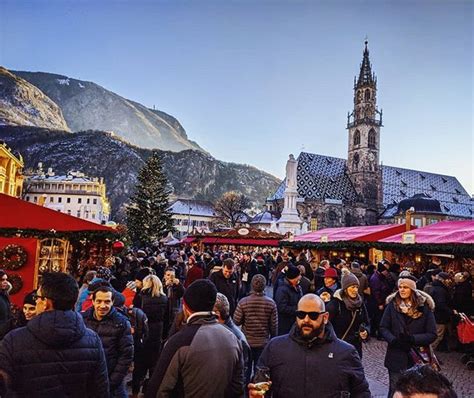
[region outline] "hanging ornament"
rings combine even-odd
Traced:
[[[12,288],[9,294],[12,295],[16,294],[17,293],[21,290],[23,286],[23,282],[21,276],[17,274],[8,274],[8,281],[11,283],[12,287]]]
[[[12,244],[6,246],[3,250],[0,251],[0,267],[9,270],[16,270],[22,267],[26,264],[27,260],[27,254],[24,248],[18,245]]]

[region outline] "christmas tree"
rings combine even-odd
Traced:
[[[168,211],[169,205],[168,198],[171,191],[167,179],[162,170],[162,163],[160,158],[158,152],[154,151],[138,174],[136,187],[127,209],[127,224],[129,236],[134,244],[142,246],[149,245],[162,237],[169,232],[173,230],[173,222],[171,215]]]

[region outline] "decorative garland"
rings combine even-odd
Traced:
[[[8,277],[8,281],[11,283],[12,287],[11,291],[8,293],[11,295],[13,295],[17,293],[21,290],[23,286],[23,282],[21,276],[17,274],[10,274],[9,272]]]
[[[474,256],[474,244],[408,244],[381,242],[340,241],[328,242],[297,241],[292,242],[288,241],[281,241],[279,246],[297,249],[302,249],[309,248],[323,250],[367,250],[373,248],[381,250],[404,252],[442,253],[468,257]]]
[[[74,239],[81,240],[86,239],[86,240],[109,239],[113,240],[117,239],[121,232],[115,231],[96,231],[92,230],[88,231],[57,231],[53,229],[51,230],[23,229],[11,228],[0,228],[0,237],[11,237],[15,236],[24,238],[31,237],[40,239],[51,238],[64,238],[69,240]]]
[[[0,251],[0,266],[8,270],[16,270],[22,267],[26,264],[27,260],[27,254],[24,248],[18,245],[12,244],[6,246],[3,250]]]

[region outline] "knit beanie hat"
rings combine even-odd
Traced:
[[[36,305],[35,296],[36,291],[33,291],[31,292],[25,296],[23,301],[23,305],[28,304],[35,306]]]
[[[212,311],[216,302],[217,290],[214,284],[210,281],[206,279],[200,279],[193,282],[186,290],[184,294],[183,299],[187,307],[194,312],[205,311]]]
[[[412,276],[409,272],[410,271],[402,271],[399,276],[398,283],[397,281],[397,285],[399,288],[402,283],[407,285],[411,290],[416,291],[416,278]]]
[[[359,263],[355,261],[351,263],[351,269],[354,270],[360,270],[360,266],[361,267]]]
[[[329,267],[331,268],[326,269],[324,274],[324,278],[332,278],[337,279],[338,277],[337,270],[335,268]]]
[[[299,276],[300,276],[300,271],[296,266],[290,265],[292,266],[289,266],[286,272],[286,278],[289,279],[293,279]]]
[[[263,275],[259,274],[255,274],[257,275],[254,275],[251,281],[251,287],[254,292],[259,293],[263,292],[265,288],[266,284],[266,279]]]
[[[138,271],[135,276],[135,280],[142,281],[147,276],[151,274],[150,268],[143,268],[139,270]]]
[[[359,286],[360,284],[358,279],[353,273],[343,270],[342,275],[341,281],[342,289],[344,290],[351,286],[355,285]]]
[[[97,269],[96,277],[104,280],[109,281],[112,279],[112,271],[108,268],[103,266],[99,266]]]

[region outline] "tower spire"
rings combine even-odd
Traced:
[[[363,60],[361,64],[360,71],[357,83],[357,87],[365,85],[371,85],[375,83],[375,76],[372,72],[371,65],[369,57],[368,42],[369,41],[365,40],[365,48],[363,54]]]

